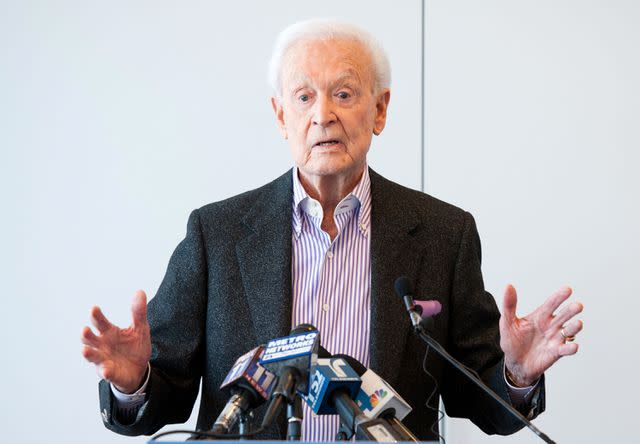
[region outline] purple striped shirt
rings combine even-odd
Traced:
[[[371,281],[370,241],[371,227],[370,222],[371,204],[369,169],[365,167],[364,172],[358,184],[337,206],[334,212],[334,219],[339,232],[332,243],[329,234],[321,230],[323,210],[319,202],[309,197],[299,180],[297,168],[294,168],[293,181],[292,279],[293,301],[292,326],[308,322],[319,329],[322,346],[333,354],[346,354],[369,366],[370,303]],[[302,439],[309,441],[333,441],[340,425],[337,415],[315,416],[304,403],[304,417],[302,425]]]

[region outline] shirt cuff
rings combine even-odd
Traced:
[[[506,384],[507,384],[508,392],[513,405],[517,407],[521,407],[529,405],[537,387],[540,381],[540,377],[533,385],[524,387],[518,387],[512,384],[507,376],[506,365],[503,365],[503,373]]]
[[[122,393],[112,384],[110,383],[111,390],[114,396],[116,409],[129,409],[141,407],[146,400],[146,390],[149,380],[151,371],[150,364],[148,364],[145,381],[137,391],[131,394]]]

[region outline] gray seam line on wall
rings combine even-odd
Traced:
[[[421,0],[421,41],[420,45],[421,53],[421,73],[420,77],[421,85],[421,105],[420,118],[421,116],[420,127],[421,131],[420,136],[421,162],[421,191],[426,193],[425,172],[425,113],[426,115],[425,106],[425,30],[425,16],[426,12],[425,7],[425,0]]]

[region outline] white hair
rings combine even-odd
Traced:
[[[282,92],[281,76],[282,68],[287,51],[298,42],[303,41],[350,40],[360,43],[369,51],[373,64],[373,68],[377,91],[390,87],[391,79],[391,68],[385,51],[372,35],[366,31],[353,24],[333,19],[313,19],[295,23],[282,30],[278,36],[270,59],[268,77],[271,88],[276,97],[281,98]]]

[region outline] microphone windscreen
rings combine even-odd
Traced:
[[[428,318],[436,315],[440,313],[442,309],[442,306],[440,302],[436,300],[432,300],[424,301],[414,300],[415,305],[420,308],[420,313],[422,318]]]
[[[412,282],[407,276],[403,276],[396,279],[394,286],[396,293],[402,298],[407,295],[412,295],[413,292],[412,287]]]
[[[290,331],[290,335],[293,335],[317,330],[316,327],[311,324],[305,323],[301,324],[300,324],[295,327]]]

